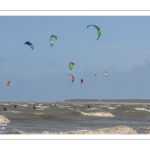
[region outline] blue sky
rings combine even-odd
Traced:
[[[150,17],[114,16],[115,17],[101,16],[97,17],[91,16],[60,16],[62,17],[54,16],[25,16],[8,17],[0,16],[0,53],[0,66],[1,70],[0,75],[1,80],[0,85],[3,91],[0,91],[0,101],[59,101],[70,98],[120,98],[150,98],[150,83],[150,44],[149,40],[150,36]],[[102,33],[100,38],[97,41],[97,30],[93,27],[86,28],[90,24],[94,24],[100,27]],[[54,42],[54,47],[50,47],[49,43],[49,39],[52,34],[56,35],[59,38]],[[23,44],[27,41],[29,41],[34,45],[34,50]],[[73,70],[69,70],[69,64],[72,60],[75,64]],[[67,75],[72,73],[75,77],[75,81],[71,84],[71,77]],[[105,70],[110,71],[107,79],[104,74]],[[10,87],[6,86],[8,80],[12,81]],[[81,77],[84,81],[84,84],[80,84]],[[93,74],[97,73],[98,77],[94,78]]]

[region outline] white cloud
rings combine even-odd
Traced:
[[[150,51],[148,51],[144,53],[141,53],[138,55],[132,58],[127,64],[127,68],[130,69],[140,69],[150,67]]]

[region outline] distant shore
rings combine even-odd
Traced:
[[[107,103],[112,104],[118,104],[118,103],[122,104],[126,104],[131,103],[129,104],[133,103],[136,104],[134,103],[139,104],[150,104],[150,99],[67,99],[63,101],[66,102],[72,102],[70,103],[74,102],[75,103],[76,102],[81,103],[79,102],[84,103],[82,102],[91,103],[100,103],[107,104],[105,103],[109,104]]]

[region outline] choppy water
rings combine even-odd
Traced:
[[[42,134],[150,134],[150,102],[144,103],[142,101],[137,103],[131,102],[133,103],[127,102],[101,102],[101,104],[97,102],[80,102],[74,103],[68,102],[48,103],[35,103],[36,111],[32,109],[34,103],[4,103],[0,102],[0,134],[4,134],[8,133],[9,134],[13,133]],[[6,106],[8,110],[7,112],[3,111],[4,106]],[[91,107],[91,110],[87,108],[88,103]],[[16,104],[18,108],[13,107]]]

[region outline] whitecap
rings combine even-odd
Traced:
[[[11,110],[8,112],[13,113],[19,113],[19,111],[15,111]]]
[[[150,112],[150,110],[148,110],[145,108],[134,108],[135,110],[144,111]]]
[[[44,106],[34,106],[37,108],[42,108]]]
[[[30,107],[26,104],[17,104],[18,106],[25,107]]]
[[[123,126],[116,126],[118,127],[104,128],[92,130],[83,130],[69,131],[65,133],[67,134],[138,134],[136,131],[129,127]]]
[[[20,130],[15,129],[10,131],[6,134],[25,134],[27,133]]]
[[[116,109],[118,107],[108,107],[108,109]]]
[[[81,114],[88,116],[92,116],[105,117],[113,117],[115,116],[109,113],[101,112],[89,113],[81,112]]]
[[[4,105],[9,105],[11,104],[5,103],[1,103]]]
[[[0,123],[10,123],[10,120],[1,115],[0,116]]]
[[[57,106],[61,108],[67,108],[71,106],[69,106]]]
[[[33,114],[39,115],[43,115],[45,113],[35,113]]]

